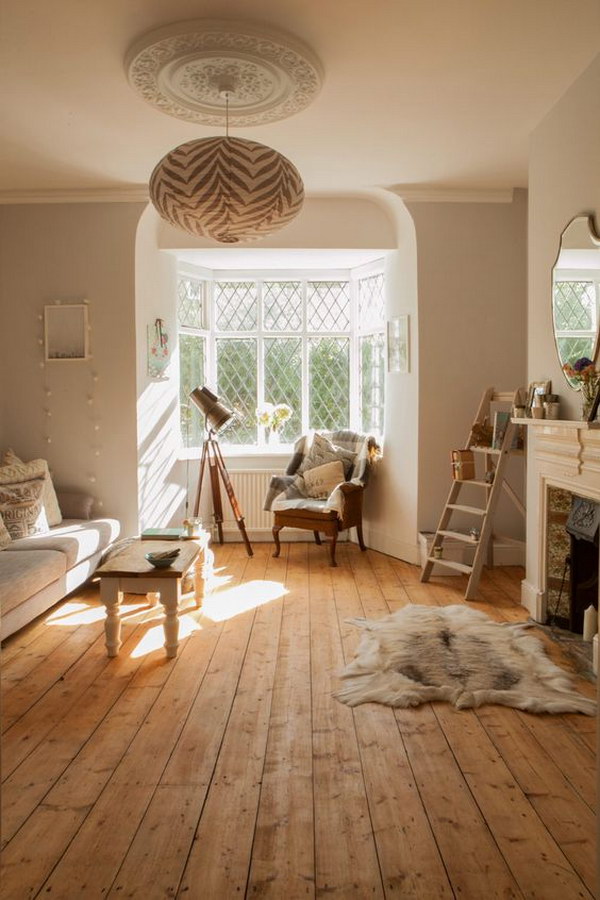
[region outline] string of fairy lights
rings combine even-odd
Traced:
[[[41,356],[39,365],[42,375],[42,402],[41,407],[43,412],[42,431],[42,441],[50,449],[54,438],[55,406],[55,394],[53,380],[54,365],[75,360],[85,363],[86,377],[80,379],[78,370],[77,376],[85,392],[85,401],[88,412],[87,418],[89,426],[91,459],[98,459],[102,456],[101,423],[97,402],[97,394],[100,377],[94,365],[93,355],[89,349],[89,336],[91,332],[91,324],[89,320],[89,300],[84,300],[75,304],[69,301],[55,300],[53,305],[44,307],[44,312],[37,315],[40,326],[40,334],[38,340]],[[84,343],[86,349],[84,355],[67,358],[49,356],[48,329],[48,311],[53,306],[85,307],[84,327],[88,330]],[[97,474],[92,468],[87,475],[88,482],[92,485],[97,484]],[[96,499],[96,505],[102,508],[103,502]]]

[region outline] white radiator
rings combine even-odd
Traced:
[[[246,529],[251,540],[272,540],[273,513],[263,511],[264,500],[271,477],[276,474],[283,474],[283,470],[276,471],[269,470],[247,470],[229,471],[230,478],[245,522]],[[223,518],[224,516],[223,529],[226,538],[236,540],[240,539],[240,533],[229,503],[226,493],[222,489]]]

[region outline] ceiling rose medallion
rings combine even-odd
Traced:
[[[240,127],[277,121],[302,111],[321,89],[321,65],[307,48],[292,37],[230,22],[196,21],[173,25],[145,36],[131,48],[126,65],[130,82],[146,101],[169,115],[196,123],[226,126],[225,136],[192,140],[173,149],[156,165],[150,180],[150,198],[162,218],[189,233],[227,243],[256,240],[284,227],[300,212],[304,198],[303,182],[297,169],[285,156],[262,144],[246,139],[229,137],[229,124]]]

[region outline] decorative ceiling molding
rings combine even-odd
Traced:
[[[28,190],[0,191],[0,205],[6,205],[68,203],[135,202],[147,202],[149,198],[149,191],[147,185],[132,188],[81,189],[77,190]]]
[[[403,201],[410,202],[487,203],[512,203],[513,199],[514,189],[453,189],[420,187],[396,185],[387,189],[392,193],[400,197]]]
[[[214,20],[194,20],[171,25],[146,34],[131,47],[126,58],[127,75],[131,85],[145,101],[164,113],[189,122],[222,127],[226,118],[222,83],[227,82],[233,84],[229,100],[229,124],[239,127],[270,123],[297,114],[310,104],[320,90],[323,76],[321,64],[309,48],[293,37],[248,23]]]

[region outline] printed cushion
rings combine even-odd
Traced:
[[[4,549],[11,544],[11,538],[10,534],[7,529],[3,519],[0,514],[0,550]]]
[[[308,497],[319,499],[326,499],[331,493],[337,485],[344,481],[344,467],[341,460],[337,460],[315,467],[306,471],[303,476],[306,488],[306,493]]]
[[[42,499],[46,517],[49,526],[59,525],[62,521],[62,516],[49,470],[47,460],[39,459],[25,463],[10,449],[3,454],[2,463],[0,467],[0,485],[12,484],[40,477],[44,477],[44,483]]]
[[[0,485],[0,514],[12,539],[16,540],[34,534],[48,533],[49,529],[43,505],[42,496],[44,481],[43,477],[8,485]]]
[[[323,465],[327,463],[339,460],[342,462],[344,469],[344,477],[347,478],[350,474],[354,465],[355,455],[353,452],[334,445],[334,444],[321,434],[315,432],[309,451],[297,471],[297,475],[303,475],[309,470]]]

